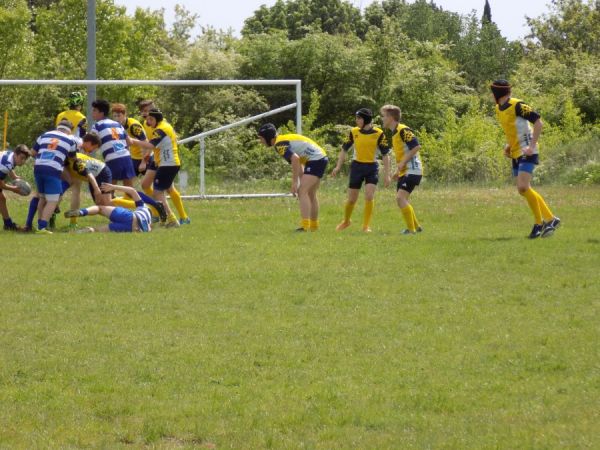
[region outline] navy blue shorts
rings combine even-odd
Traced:
[[[328,158],[322,158],[324,159],[309,161],[305,163],[304,170],[304,174],[311,175],[321,178],[324,176],[328,163]]]
[[[372,184],[377,185],[379,180],[379,170],[378,163],[363,163],[355,161],[352,161],[350,168],[349,185],[349,189],[361,189],[363,182],[366,184]]]
[[[409,193],[412,193],[416,186],[420,184],[422,177],[422,175],[411,174],[407,174],[399,178],[397,184],[397,190],[403,190]]]
[[[61,181],[60,175],[52,175],[43,173],[35,172],[34,170],[34,175],[38,193],[49,201],[53,202],[58,201],[63,192],[62,179]]]
[[[539,154],[528,155],[523,155],[516,159],[512,159],[512,170],[513,176],[517,176],[519,172],[526,172],[532,174],[535,168],[535,166],[539,164]]]
[[[140,171],[139,168],[140,165],[143,160],[141,159],[133,159],[132,157],[132,162],[136,176],[144,175],[146,171],[146,168],[144,171]],[[148,169],[148,164],[147,167]]]
[[[121,157],[105,163],[109,168],[112,174],[113,180],[117,181],[121,181],[131,179],[136,177],[136,176],[132,160],[129,156],[125,157]]]
[[[108,166],[106,166],[95,178],[99,187],[104,183],[112,183],[112,174]],[[96,200],[94,196],[92,185],[88,183],[89,191],[94,201]]]
[[[153,157],[152,156],[147,165],[147,170],[157,171],[158,169],[158,167],[156,165]]]
[[[176,176],[180,169],[180,166],[163,166],[158,168],[153,184],[154,190],[161,191],[166,191],[172,186]]]

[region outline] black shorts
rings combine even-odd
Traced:
[[[153,157],[152,156],[147,164],[147,169],[145,170],[157,171],[158,169],[158,167],[156,165]]]
[[[377,185],[379,180],[378,173],[379,175],[379,170],[378,163],[363,163],[355,161],[352,161],[350,168],[349,185],[349,189],[360,189],[363,183]]]
[[[307,161],[304,167],[304,174],[311,175],[321,178],[324,176],[326,168],[328,164],[328,158],[324,158],[319,160]]]
[[[112,183],[112,174],[110,168],[106,165],[103,170],[95,177],[97,183],[99,188],[103,183]],[[93,190],[92,185],[88,183],[88,188],[93,200],[97,200],[95,199]]]
[[[141,159],[133,159],[132,157],[132,161],[134,169],[136,176],[144,175],[146,171],[146,168],[144,171],[140,171],[139,168],[140,165],[143,160]]]
[[[416,186],[420,184],[423,175],[408,174],[403,176],[398,179],[397,186],[397,190],[403,190],[409,193],[412,193]]]
[[[180,166],[163,166],[158,168],[153,184],[154,190],[159,191],[166,191],[172,186],[176,176],[180,169]]]

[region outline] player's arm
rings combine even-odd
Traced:
[[[292,178],[291,191],[290,191],[293,195],[297,194],[299,183],[302,172],[302,165],[300,159],[297,155],[292,153],[290,163],[292,167]]]
[[[15,180],[20,179],[22,178],[18,176],[14,170],[15,169],[11,169],[8,174],[12,180]]]
[[[102,183],[101,188],[102,192],[107,193],[117,191],[122,192],[128,195],[132,198],[135,203],[142,202],[142,200],[135,188],[128,186],[124,186],[107,183]]]
[[[0,189],[5,190],[11,191],[17,193],[19,193],[20,192],[18,187],[13,185],[8,184],[3,180],[5,179],[0,179]]]
[[[384,186],[387,187],[389,186],[391,180],[390,171],[391,162],[390,159],[390,155],[391,149],[388,143],[387,137],[382,133],[378,141],[378,148],[381,153],[384,166]]]
[[[401,171],[405,168],[407,163],[413,158],[414,158],[421,148],[421,146],[417,138],[412,130],[406,128],[400,131],[400,138],[407,146],[409,150],[397,163],[397,171],[394,175],[394,178],[397,179]]]
[[[352,132],[350,132],[346,140],[343,144],[339,154],[337,163],[334,169],[332,170],[331,175],[332,177],[336,177],[345,161],[347,152],[351,149],[354,144]]]
[[[73,212],[73,210],[78,210],[80,207],[80,200],[81,184],[79,180],[77,180],[70,184],[71,193],[71,197],[70,208]]]
[[[97,181],[94,175],[93,174],[88,172],[87,174],[87,178],[89,183],[93,190],[94,194],[97,198],[102,195],[102,192],[99,187],[97,183]]]

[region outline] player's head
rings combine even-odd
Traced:
[[[380,111],[381,116],[384,127],[391,129],[396,123],[400,122],[402,115],[400,107],[393,105],[384,105]]]
[[[370,109],[366,108],[361,108],[355,113],[356,119],[356,125],[361,128],[365,127],[367,125],[372,123],[373,115],[372,111]]]
[[[68,99],[68,105],[70,109],[74,109],[81,110],[82,107],[84,103],[84,97],[82,93],[77,91],[73,92],[71,92]]]
[[[120,103],[114,103],[111,108],[112,112],[112,119],[118,122],[122,125],[124,125],[127,119],[127,110],[125,105]]]
[[[31,155],[30,149],[24,144],[20,144],[15,147],[14,152],[14,162],[16,166],[20,166],[24,165],[27,160]]]
[[[96,99],[92,104],[92,118],[96,121],[105,119],[109,114],[110,109],[110,105],[108,101],[103,99]]]
[[[496,103],[499,103],[500,99],[511,94],[511,86],[508,80],[500,79],[493,82],[490,87],[493,95],[495,99]]]
[[[100,146],[101,142],[99,136],[95,133],[86,133],[82,139],[82,148],[86,153],[90,153],[96,150]]]
[[[146,119],[147,124],[151,127],[155,127],[159,125],[164,119],[164,115],[163,114],[160,110],[156,108],[151,108],[148,112]]]
[[[272,146],[277,135],[277,130],[274,124],[270,123],[266,123],[259,128],[258,133],[258,137],[262,144],[268,146],[268,147]]]
[[[57,130],[62,132],[66,134],[71,134],[72,132],[73,125],[70,121],[66,119],[62,119],[58,124],[56,128]]]
[[[138,109],[140,113],[140,114],[145,120],[148,115],[149,111],[154,108],[155,108],[155,105],[153,100],[143,100],[139,102],[138,103]]]

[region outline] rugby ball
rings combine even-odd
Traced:
[[[19,194],[23,196],[27,196],[31,193],[32,189],[30,184],[26,181],[22,179],[18,179],[14,181],[14,185],[19,189]]]

